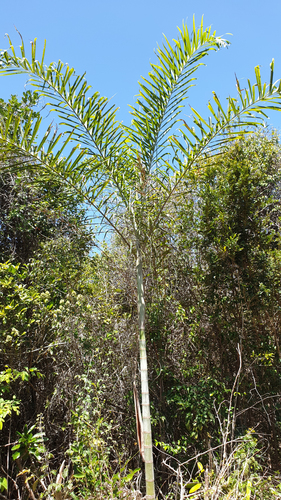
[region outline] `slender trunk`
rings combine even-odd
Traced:
[[[155,500],[154,468],[153,464],[152,441],[149,392],[147,364],[147,357],[145,333],[145,304],[144,295],[143,274],[141,252],[139,242],[137,238],[137,258],[136,262],[138,297],[139,332],[140,367],[141,373],[141,384],[142,406],[143,434],[145,469],[146,491],[146,500]]]

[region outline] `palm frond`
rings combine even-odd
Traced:
[[[179,38],[173,41],[173,47],[166,38],[163,47],[157,49],[158,64],[151,64],[152,70],[149,74],[149,79],[141,78],[139,96],[131,112],[133,117],[130,132],[132,140],[135,144],[135,149],[140,152],[142,161],[149,173],[160,158],[164,157],[167,144],[167,137],[177,120],[187,94],[188,89],[194,85],[195,79],[193,75],[201,64],[200,60],[211,51],[228,44],[226,40],[216,36],[216,32],[211,33],[211,28],[203,29],[203,17],[200,28],[196,30],[194,18],[193,22],[193,30],[190,34],[187,27],[184,23],[182,29],[179,29]]]
[[[226,109],[224,109],[222,103],[213,91],[213,106],[209,101],[208,108],[212,115],[206,121],[193,107],[193,126],[189,126],[183,119],[183,126],[180,130],[181,138],[173,136],[171,140],[175,154],[174,161],[177,166],[172,169],[174,172],[173,183],[162,167],[157,170],[156,183],[159,179],[159,187],[166,192],[165,199],[160,208],[154,223],[158,224],[165,206],[179,187],[187,171],[194,166],[199,159],[205,154],[212,155],[218,153],[224,145],[250,133],[254,127],[260,126],[262,122],[267,116],[266,111],[271,110],[281,111],[281,79],[273,84],[274,59],[270,65],[270,85],[262,84],[259,65],[255,69],[256,81],[253,85],[248,79],[248,87],[242,91],[238,80],[236,78],[236,84],[238,92],[238,98],[229,97]],[[173,168],[169,165],[169,169]]]
[[[31,45],[31,56],[30,61],[27,57],[23,41],[20,47],[20,55],[19,57],[9,37],[10,48],[1,52],[0,61],[0,75],[26,74],[30,76],[30,84],[39,90],[40,94],[48,99],[48,103],[57,113],[61,120],[61,124],[67,127],[67,132],[71,134],[72,140],[83,143],[84,147],[87,147],[90,153],[96,155],[103,164],[108,163],[122,140],[123,131],[116,119],[117,108],[111,104],[109,99],[103,97],[97,92],[90,95],[90,87],[85,78],[85,73],[80,76],[76,75],[74,69],[59,61],[46,66],[44,62],[46,43],[39,62],[36,57],[36,38]]]
[[[38,170],[38,166],[44,172],[55,174],[61,182],[74,190],[80,198],[95,211],[95,216],[101,223],[111,227],[123,240],[127,246],[128,243],[115,224],[114,209],[116,210],[116,204],[121,202],[115,195],[115,188],[110,182],[108,176],[101,173],[96,177],[92,172],[97,170],[96,161],[100,164],[95,156],[89,158],[87,149],[80,148],[78,144],[71,148],[71,134],[64,136],[52,130],[52,125],[38,138],[42,117],[32,119],[33,115],[32,110],[28,111],[30,115],[22,124],[20,118],[16,118],[12,109],[8,109],[5,118],[0,119],[0,172],[27,170]],[[115,196],[115,200],[110,203],[110,199]]]

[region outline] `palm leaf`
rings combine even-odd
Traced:
[[[20,49],[20,56],[17,56],[15,49],[9,37],[10,51],[2,51],[0,58],[0,75],[27,74],[31,77],[29,82],[39,90],[40,94],[48,99],[48,103],[57,113],[61,120],[61,124],[66,126],[73,140],[83,143],[84,147],[87,147],[90,153],[96,155],[102,165],[108,163],[122,140],[123,131],[116,119],[117,108],[110,104],[109,98],[101,97],[98,92],[89,95],[90,87],[85,78],[85,74],[76,77],[74,69],[60,61],[56,64],[52,63],[46,66],[44,62],[46,44],[39,62],[36,58],[36,38],[31,45],[31,60],[27,60],[23,40]]]
[[[174,162],[178,166],[173,168],[174,172],[173,183],[161,166],[157,170],[156,182],[159,182],[159,186],[166,191],[166,195],[155,219],[155,226],[159,223],[165,207],[180,186],[186,172],[205,154],[217,154],[225,144],[238,139],[251,132],[253,127],[260,126],[266,115],[266,110],[281,110],[281,79],[273,84],[274,59],[270,65],[270,85],[262,84],[259,66],[255,68],[256,81],[253,85],[248,79],[248,87],[242,91],[238,80],[236,78],[236,84],[238,92],[238,98],[228,98],[228,104],[225,110],[215,92],[213,92],[214,106],[209,101],[208,108],[212,115],[206,120],[192,107],[193,117],[193,126],[189,126],[183,119],[183,126],[180,130],[181,139],[174,136],[170,139],[174,147]],[[166,182],[161,181],[164,177]]]
[[[164,155],[167,147],[167,136],[174,126],[186,98],[188,89],[194,85],[195,79],[193,75],[202,63],[199,61],[211,51],[229,43],[217,36],[215,32],[211,33],[211,28],[203,29],[203,17],[198,30],[193,19],[193,30],[190,34],[185,23],[179,31],[179,36],[172,47],[166,38],[162,49],[157,49],[158,64],[151,64],[152,70],[149,74],[149,79],[143,78],[140,84],[139,96],[131,113],[133,117],[130,132],[135,151],[140,151],[142,162],[149,173]]]
[[[29,110],[29,118],[26,111],[26,120],[22,123],[19,118],[15,116],[12,108],[8,108],[6,115],[0,122],[0,153],[1,157],[0,170],[4,171],[8,168],[11,171],[29,170],[41,168],[45,172],[56,174],[60,181],[73,189],[95,212],[95,219],[99,218],[101,224],[107,224],[120,235],[126,245],[128,245],[126,239],[120,232],[115,223],[114,210],[119,200],[110,201],[115,192],[107,176],[102,175],[96,176],[91,175],[97,168],[95,164],[96,157],[89,158],[87,150],[80,148],[78,144],[71,148],[71,135],[64,136],[52,131],[52,126],[48,127],[38,140],[38,133],[42,119],[41,117],[33,119],[33,111]]]

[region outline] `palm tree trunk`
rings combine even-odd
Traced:
[[[144,293],[143,274],[141,252],[138,237],[136,242],[137,256],[136,264],[137,278],[138,307],[139,325],[139,340],[140,360],[141,382],[142,409],[143,431],[144,454],[145,468],[146,492],[146,500],[155,500],[154,468],[153,464],[152,441],[151,423],[150,414],[149,386],[148,383],[147,358],[145,331],[145,304]]]

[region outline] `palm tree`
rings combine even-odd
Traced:
[[[26,57],[23,39],[18,56],[9,38],[10,49],[2,52],[0,58],[0,74],[7,75],[27,73],[30,77],[30,81],[61,119],[62,133],[53,132],[51,125],[42,133],[41,118],[34,119],[32,115],[24,124],[10,111],[0,125],[0,149],[2,157],[12,166],[17,169],[33,168],[56,172],[62,182],[71,185],[93,209],[101,227],[105,226],[115,232],[135,257],[139,323],[139,343],[142,399],[141,445],[145,463],[146,487],[147,499],[155,499],[155,494],[145,328],[145,301],[142,258],[147,244],[156,236],[169,216],[167,209],[175,198],[183,193],[182,182],[188,169],[194,167],[203,154],[214,154],[226,143],[246,133],[250,126],[256,126],[265,115],[265,109],[281,109],[281,83],[273,84],[273,60],[270,66],[270,82],[268,86],[261,84],[259,67],[255,68],[256,82],[242,91],[237,80],[237,98],[229,98],[225,110],[214,92],[213,103],[208,105],[211,115],[208,122],[192,107],[192,126],[179,118],[188,91],[194,84],[196,72],[209,52],[227,45],[227,41],[217,36],[210,28],[204,29],[202,23],[197,30],[194,19],[191,33],[184,23],[172,45],[166,38],[162,48],[157,48],[157,63],[151,65],[151,73],[139,83],[139,93],[135,106],[131,107],[132,123],[127,128],[116,120],[117,108],[97,92],[91,94],[85,75],[77,76],[74,69],[59,61],[46,66],[44,62],[45,47],[39,61],[36,54],[36,39],[31,46],[31,58]],[[175,122],[181,122],[181,128],[175,136]]]

